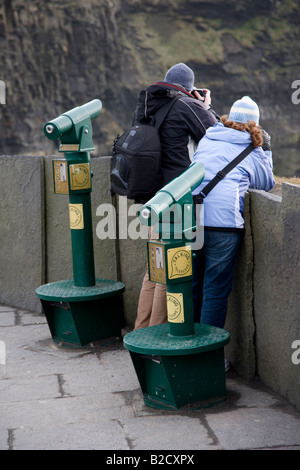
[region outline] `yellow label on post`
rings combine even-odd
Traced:
[[[73,164],[69,166],[70,178],[70,189],[72,190],[89,189],[91,186],[91,179],[90,164],[88,163],[83,163],[81,164]]]
[[[148,245],[149,255],[148,260],[149,258],[149,280],[159,283],[166,284],[166,276],[165,257],[164,252],[165,246],[161,243],[149,242]]]
[[[78,151],[79,149],[79,144],[61,144],[59,150],[61,152],[74,151]]]
[[[65,160],[53,160],[54,185],[55,193],[58,194],[67,194],[69,193],[68,184],[68,180],[67,161]]]
[[[84,227],[83,208],[83,204],[69,204],[69,208],[70,226],[71,229],[83,229]]]
[[[184,313],[183,298],[183,294],[181,293],[167,293],[167,311],[168,321],[174,323],[183,323],[184,321]]]
[[[176,278],[191,276],[192,274],[192,254],[190,246],[185,246],[170,249],[167,251],[168,267],[168,278],[171,279],[178,279]]]

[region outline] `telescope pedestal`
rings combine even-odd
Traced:
[[[125,286],[122,282],[100,279],[96,279],[96,285],[87,287],[79,287],[75,286],[73,280],[64,280],[43,285],[36,289],[36,296],[41,299],[42,307],[54,342],[71,347],[81,347],[95,341],[110,337],[121,337],[121,332],[123,315],[121,293],[125,290]]]
[[[36,289],[36,294],[40,299],[54,341],[70,346],[84,346],[91,342],[112,336],[121,336],[122,319],[123,315],[121,294],[126,286],[121,282],[99,279],[95,279],[91,198],[92,186],[92,176],[90,156],[90,151],[94,150],[92,126],[91,121],[99,115],[102,108],[101,100],[95,99],[88,103],[70,110],[47,123],[44,127],[44,132],[47,138],[54,140],[60,139],[59,153],[65,153],[65,159],[53,159],[53,174],[54,190],[56,194],[69,195],[69,219],[71,234],[73,270],[73,280],[65,280],[43,285]]]
[[[224,346],[230,342],[230,334],[225,330],[207,325],[195,324],[195,333],[187,336],[170,336],[168,323],[135,330],[127,334],[123,340],[125,348],[129,350],[131,357],[144,397],[145,404],[151,407],[160,409],[175,410],[189,404],[193,409],[210,407],[226,399],[226,387],[224,361]]]
[[[211,406],[225,399],[226,389],[224,358],[224,347],[230,340],[230,334],[225,330],[208,325],[195,324],[193,318],[192,259],[194,250],[199,249],[203,246],[203,236],[199,219],[195,220],[193,193],[194,189],[199,186],[204,177],[205,171],[202,163],[193,163],[188,169],[161,189],[139,209],[139,216],[142,222],[149,227],[155,226],[160,239],[148,241],[148,261],[149,281],[166,285],[167,316],[168,324],[152,326],[133,331],[123,338],[124,346],[129,350],[144,396],[144,400],[147,405],[157,408],[175,410],[187,405],[198,408]]]

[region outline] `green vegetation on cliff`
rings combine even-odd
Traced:
[[[162,2],[158,0],[54,0],[50,2],[35,0],[26,3],[21,0],[4,0],[0,7],[0,79],[6,83],[6,105],[0,105],[0,152],[8,154],[52,153],[57,151],[57,144],[53,145],[43,135],[43,123],[62,112],[97,97],[103,101],[103,112],[94,125],[94,139],[98,156],[110,154],[113,138],[130,124],[139,90],[164,77],[166,70],[176,62],[185,62],[195,70],[197,85],[211,88],[214,107],[219,114],[227,114],[233,101],[248,93],[258,103],[261,111],[261,124],[272,136],[275,173],[282,176],[300,176],[300,145],[298,123],[299,105],[292,103],[292,83],[300,77],[300,12],[297,0],[211,0],[166,0]]]

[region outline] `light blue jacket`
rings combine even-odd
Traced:
[[[272,155],[272,151],[264,151],[261,147],[257,147],[222,180],[214,187],[204,200],[204,223],[205,227],[242,229],[244,225],[243,213],[245,192],[250,188],[268,191],[273,187],[275,183],[272,170],[273,168]],[[222,123],[218,123],[208,129],[205,136],[201,140],[193,157],[193,161],[202,163],[205,168],[205,177],[202,183],[194,190],[193,194],[198,194],[211,179],[251,143],[251,135],[246,131],[240,131],[225,127]]]

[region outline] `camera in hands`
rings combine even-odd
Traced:
[[[205,99],[206,93],[207,92],[203,89],[198,88],[194,88],[192,92],[193,96],[195,91],[199,93],[202,98]]]

